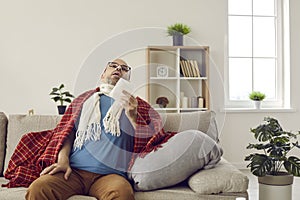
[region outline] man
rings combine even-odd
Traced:
[[[126,91],[123,92],[120,102],[116,103],[108,95],[115,84],[122,78],[129,79],[130,75],[130,68],[124,60],[117,59],[112,62],[109,62],[101,77],[100,93],[95,93],[84,102],[81,112],[77,120],[77,124],[63,142],[57,157],[56,162],[44,168],[40,174],[41,176],[31,183],[26,194],[26,199],[34,200],[51,199],[66,199],[71,196],[77,194],[93,196],[102,200],[116,199],[121,200],[130,200],[134,199],[134,193],[131,185],[127,179],[126,172],[128,166],[133,164],[135,156],[142,152],[146,153],[151,151],[158,144],[162,141],[166,141],[166,135],[163,131],[159,116],[148,104],[139,98],[134,97]]]

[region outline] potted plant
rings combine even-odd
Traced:
[[[168,35],[173,37],[173,46],[182,46],[183,44],[183,35],[185,35],[191,32],[191,28],[188,26],[184,24],[180,23],[176,23],[167,27],[167,31]]]
[[[245,157],[245,161],[251,161],[247,166],[255,176],[258,176],[259,188],[259,199],[284,199],[286,200],[291,199],[291,190],[294,176],[300,176],[300,159],[295,156],[288,156],[288,154],[293,148],[300,149],[300,146],[297,140],[297,136],[300,134],[299,130],[297,134],[283,130],[283,129],[276,118],[266,117],[264,119],[264,123],[250,130],[254,135],[254,136],[259,142],[255,144],[250,143],[247,147],[247,149],[255,149],[264,152],[262,153],[253,153]]]
[[[74,97],[69,91],[63,91],[64,87],[65,87],[64,84],[62,84],[58,87],[54,87],[49,95],[54,96],[50,99],[52,99],[56,102],[59,101],[60,103],[61,104],[57,106],[58,108],[58,112],[60,115],[64,114],[64,113],[66,109],[66,105],[64,105],[64,101],[65,102],[71,103],[71,98],[75,98]]]
[[[264,100],[266,96],[265,94],[258,91],[252,91],[249,95],[249,100],[250,98],[253,102],[254,101],[255,108],[258,109],[261,107],[261,101],[263,101]]]

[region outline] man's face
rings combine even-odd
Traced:
[[[108,63],[105,70],[101,76],[101,81],[109,84],[114,85],[117,83],[120,78],[128,79],[129,73],[128,68],[130,71],[130,67],[129,69],[128,66],[126,62],[120,59],[117,59],[113,61]]]

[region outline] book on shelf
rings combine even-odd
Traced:
[[[194,65],[196,72],[196,77],[201,77],[201,74],[196,60],[191,61],[195,64]]]
[[[191,68],[188,60],[183,61],[185,62],[185,65],[187,70],[187,74],[188,76],[186,77],[192,77],[192,69]]]
[[[197,77],[197,75],[196,68],[195,68],[193,60],[189,60],[189,64],[192,72],[192,77]]]
[[[195,60],[187,60],[183,59],[181,60],[180,61],[180,74],[184,76],[185,77],[200,77],[200,71],[198,67],[197,61]]]
[[[180,59],[180,77],[185,77],[185,75],[183,71],[182,62]]]
[[[184,60],[181,60],[180,63],[180,67],[182,74],[184,77],[188,77],[188,75]]]

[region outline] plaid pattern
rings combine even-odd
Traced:
[[[11,187],[28,187],[39,175],[42,169],[56,162],[57,156],[65,138],[72,132],[74,124],[80,113],[82,106],[86,99],[100,89],[96,88],[98,89],[88,91],[84,93],[78,97],[71,103],[66,112],[62,118],[60,122],[55,129],[38,132],[33,132],[25,134],[21,139],[16,148],[9,162],[8,167],[4,175],[6,179],[10,180],[8,184],[2,186]]]
[[[1,186],[12,187],[28,187],[35,179],[39,177],[40,172],[46,167],[56,162],[58,154],[66,137],[72,132],[76,121],[81,111],[84,102],[92,95],[100,89],[98,87],[97,89],[88,91],[73,100],[60,122],[53,130],[49,130],[38,132],[33,132],[25,134],[21,139],[16,148],[9,162],[8,168],[4,175],[6,179],[9,179],[9,183]],[[138,113],[134,144],[134,152],[131,160],[129,164],[129,169],[133,164],[135,159],[138,155],[143,156],[147,153],[159,147],[161,143],[165,142],[165,141],[176,133],[166,133],[164,132],[159,114],[146,102],[137,96],[138,104]]]

